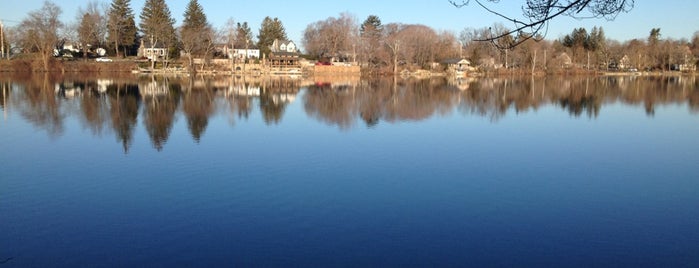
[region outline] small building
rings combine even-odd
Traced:
[[[167,54],[167,48],[163,45],[159,43],[152,45],[148,42],[145,42],[142,38],[138,51],[138,57],[147,58],[147,59],[157,61],[166,58]]]
[[[471,63],[469,60],[461,58],[456,58],[452,59],[449,59],[442,61],[442,64],[445,64],[447,68],[447,71],[469,71],[471,68]]]

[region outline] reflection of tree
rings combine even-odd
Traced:
[[[28,105],[24,107],[21,112],[22,116],[29,122],[40,128],[46,129],[51,136],[58,136],[62,134],[64,128],[63,123],[64,116],[60,110],[60,103],[57,98],[54,89],[54,84],[50,80],[47,73],[42,76],[33,77],[25,88],[26,99]]]
[[[261,94],[260,99],[260,109],[264,119],[265,123],[269,125],[274,124],[280,124],[286,105],[286,103],[282,102],[275,102],[273,94],[266,91]]]
[[[188,127],[194,140],[198,143],[208,124],[208,119],[214,111],[214,96],[210,89],[188,89],[183,95],[183,111],[187,119]]]
[[[337,125],[341,128],[350,128],[355,122],[357,113],[368,126],[372,126],[383,120],[390,122],[409,120],[419,120],[427,118],[436,113],[442,114],[450,112],[456,101],[453,97],[453,92],[445,89],[444,80],[409,80],[399,83],[390,83],[387,79],[365,83],[357,87],[342,85],[316,85],[309,87],[304,97],[304,105],[306,113],[328,123]]]
[[[279,124],[283,116],[287,104],[294,99],[299,90],[298,81],[281,77],[273,77],[263,82],[262,89],[260,93],[260,109],[266,124]]]
[[[304,87],[303,108],[307,116],[342,129],[349,129],[359,123],[371,127],[381,122],[390,123],[409,120],[415,121],[459,111],[465,115],[483,116],[495,121],[512,113],[524,113],[537,110],[541,107],[554,105],[576,117],[585,116],[592,118],[600,116],[602,106],[607,103],[621,103],[643,109],[650,116],[659,111],[657,107],[670,104],[686,105],[693,111],[699,111],[699,85],[695,77],[581,77],[562,77],[550,76],[545,78],[472,78],[456,82],[440,78],[423,80],[411,79],[375,79],[312,84]],[[98,136],[110,122],[118,141],[122,143],[127,153],[132,143],[142,102],[143,106],[143,125],[156,149],[161,150],[166,142],[173,126],[181,99],[189,130],[196,141],[200,140],[208,125],[209,118],[216,110],[216,101],[228,101],[230,115],[247,118],[258,106],[266,124],[279,124],[289,103],[293,102],[299,91],[300,81],[263,78],[238,84],[239,81],[210,79],[190,81],[173,78],[151,78],[136,87],[132,78],[120,81],[116,79],[106,86],[102,84],[98,93],[94,93],[95,81],[88,79],[53,78],[49,75],[10,78],[17,87],[0,99],[4,110],[17,109],[27,121],[53,135],[59,135],[63,132],[65,116],[75,114]],[[71,97],[67,90],[69,84],[88,89]],[[84,81],[79,83],[64,82],[57,84],[51,81]],[[217,96],[227,100],[217,100]]]
[[[0,91],[2,91],[0,94],[0,109],[2,109],[5,113],[8,109],[7,104],[9,101],[10,96],[9,96],[11,88],[11,83],[8,81],[1,80],[3,81],[0,81]]]
[[[105,97],[101,95],[95,90],[91,90],[96,88],[94,83],[86,83],[81,85],[84,91],[80,103],[84,124],[95,134],[101,134],[108,121],[109,113]]]
[[[333,88],[328,84],[326,85],[322,84],[312,86],[308,88],[304,97],[304,106],[305,110],[308,115],[327,122],[335,124],[344,129],[352,126],[354,118],[352,113],[354,101],[353,95],[348,88]]]
[[[384,113],[384,108],[388,102],[392,100],[393,91],[393,85],[389,80],[383,79],[385,80],[373,80],[359,86],[359,94],[357,94],[357,103],[360,117],[368,127],[372,127],[378,124]]]
[[[135,85],[125,85],[120,84],[110,87],[109,94],[110,111],[112,127],[116,134],[118,140],[122,143],[125,153],[127,152],[131,145],[137,122],[140,100],[140,96],[138,93],[138,87]]]
[[[394,98],[387,107],[386,112],[384,117],[386,121],[422,120],[430,117],[436,113],[441,114],[450,112],[454,105],[453,92],[445,89],[445,82],[440,78],[439,80],[409,80],[403,85],[398,87],[392,98]]]
[[[234,97],[233,97],[232,101],[236,110],[239,117],[247,119],[251,113],[253,108],[252,100],[250,97],[244,96],[236,96]]]
[[[167,90],[160,90],[156,91],[165,93],[143,95],[144,101],[144,125],[151,139],[152,144],[158,151],[162,150],[165,143],[166,143],[175,120],[175,113],[179,104],[180,98],[180,91],[171,88],[168,82],[164,81],[165,82],[157,82],[159,87],[165,88]]]

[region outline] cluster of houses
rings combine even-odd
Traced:
[[[241,61],[246,60],[261,60],[266,59],[269,65],[274,66],[296,66],[299,62],[299,50],[293,41],[283,40],[275,40],[270,48],[270,55],[261,55],[260,50],[255,48],[232,48],[227,44],[223,44],[215,46],[215,54],[223,55],[228,59],[236,59]],[[141,58],[145,58],[149,60],[158,61],[166,60],[167,55],[167,49],[160,45],[152,45],[142,39],[137,56]]]
[[[300,51],[298,47],[293,41],[285,40],[275,40],[270,47],[270,53],[264,56],[258,48],[235,48],[225,44],[216,45],[213,53],[226,60],[217,60],[228,65],[233,58],[238,63],[258,63],[272,70],[290,69],[299,70],[305,62],[300,56]],[[466,58],[452,58],[433,64],[433,70],[444,69],[448,75],[463,76],[470,72],[474,72],[477,68]],[[157,44],[151,44],[143,38],[137,51],[138,57],[152,61],[161,61],[166,60],[168,51],[164,46]],[[613,71],[637,71],[628,55],[615,58],[604,64],[598,68]],[[563,52],[554,56],[551,63],[561,68],[570,68],[576,65],[567,53]],[[503,68],[503,64],[497,64],[494,58],[480,59],[477,65],[480,69],[498,69]],[[696,65],[685,60],[685,64],[672,64],[667,66],[669,70],[678,71],[696,71]],[[82,48],[69,44],[63,44],[63,51],[78,52]],[[104,56],[106,52],[104,49],[98,49],[100,56]]]

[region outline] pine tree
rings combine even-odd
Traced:
[[[150,42],[151,48],[154,48],[156,44],[160,44],[166,48],[170,52],[174,52],[174,46],[177,42],[174,27],[175,22],[167,5],[164,0],[146,0],[144,7],[139,17],[140,18],[140,22],[139,26],[144,38]],[[170,53],[166,54],[168,57]]]
[[[238,22],[236,26],[236,33],[237,39],[235,43],[235,47],[238,48],[245,48],[254,45],[252,39],[253,38],[252,31],[247,22],[243,22],[242,24]]]
[[[270,50],[270,47],[273,43],[275,39],[282,40],[286,40],[287,36],[283,25],[281,21],[276,17],[273,19],[267,16],[264,19],[261,25],[258,36],[258,48],[262,54],[269,54]]]
[[[136,44],[137,34],[138,31],[135,23],[133,11],[130,6],[130,0],[113,0],[108,13],[108,38],[109,42],[114,44],[114,48],[117,55],[122,47],[124,50],[124,56],[128,55],[128,51]]]
[[[187,54],[189,59],[190,67],[193,65],[193,55],[206,55],[208,51],[213,45],[212,27],[209,24],[205,15],[202,7],[197,0],[190,0],[185,12],[183,23],[180,30],[182,45],[184,50]]]
[[[381,41],[383,33],[383,26],[381,21],[378,16],[374,15],[370,15],[360,26],[360,35],[362,38],[362,46],[363,53],[360,53],[365,57],[363,60],[370,63],[372,67],[376,67],[379,60],[377,56],[378,52],[381,47]]]
[[[200,30],[205,28],[209,26],[206,15],[204,14],[203,7],[199,4],[197,0],[190,0],[185,11],[184,15],[184,19],[182,25],[183,30]]]
[[[360,27],[360,32],[363,38],[364,37],[374,37],[378,35],[380,35],[383,30],[383,26],[381,21],[379,17],[375,15],[369,15],[365,21],[364,21]]]

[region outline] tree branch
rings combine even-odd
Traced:
[[[483,4],[481,0],[473,0],[478,5],[489,13],[499,17],[514,24],[515,28],[488,38],[474,40],[491,42],[499,49],[511,49],[522,43],[535,37],[548,23],[553,18],[563,15],[579,19],[586,18],[577,16],[587,7],[592,15],[590,18],[598,18],[603,17],[609,20],[613,20],[621,12],[628,12],[633,6],[635,0],[568,0],[567,3],[560,3],[561,0],[527,0],[526,5],[522,7],[524,17],[529,19],[528,23],[519,20],[496,11]],[[503,44],[497,43],[494,41],[516,33],[518,34],[516,41],[511,43]],[[448,0],[451,4],[458,8],[468,5],[472,0],[463,0],[460,4],[453,0]],[[500,0],[486,0],[497,4]]]

